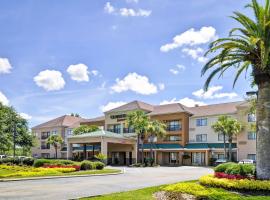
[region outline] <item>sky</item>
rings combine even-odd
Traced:
[[[134,100],[138,100],[157,105],[167,103],[180,102],[187,106],[201,105],[242,100],[246,92],[250,90],[250,81],[248,77],[241,76],[235,88],[232,87],[234,71],[229,71],[220,79],[214,79],[207,93],[202,90],[206,76],[201,77],[200,71],[210,57],[204,57],[204,53],[207,49],[210,42],[218,38],[227,36],[230,29],[239,25],[229,17],[233,11],[240,11],[251,15],[248,10],[244,8],[248,1],[244,0],[180,0],[78,0],[60,0],[56,1],[42,0],[10,0],[0,2],[0,101],[6,105],[12,106],[25,118],[29,120],[30,127],[65,114],[78,113],[83,117],[90,118],[102,115],[104,111]]]

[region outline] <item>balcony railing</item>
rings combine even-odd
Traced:
[[[41,138],[43,140],[48,138],[50,136],[48,135],[42,135]]]
[[[182,128],[178,125],[174,125],[176,126],[167,126],[166,130],[169,131],[180,131],[181,129]]]

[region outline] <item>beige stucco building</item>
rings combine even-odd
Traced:
[[[134,101],[106,112],[100,117],[90,119],[74,118],[75,123],[61,126],[48,127],[53,125],[53,120],[33,128],[33,132],[38,136],[41,147],[45,144],[39,135],[47,132],[51,133],[58,127],[57,132],[60,133],[66,142],[59,150],[62,158],[77,159],[89,159],[100,152],[106,155],[108,164],[128,165],[137,162],[137,137],[132,128],[127,126],[126,119],[126,115],[131,111],[138,110],[142,110],[152,119],[156,119],[166,123],[167,127],[166,137],[162,138],[155,138],[154,145],[149,145],[147,138],[144,143],[145,158],[149,157],[150,148],[152,148],[154,153],[155,163],[162,165],[209,165],[211,160],[225,157],[224,154],[223,136],[215,133],[211,127],[217,120],[220,115],[228,115],[236,118],[243,123],[245,128],[233,141],[233,158],[235,161],[247,158],[256,159],[255,151],[256,149],[256,134],[251,131],[250,124],[254,123],[255,119],[253,115],[248,115],[248,103],[244,102],[234,102],[203,106],[187,107],[178,103],[163,105],[153,105],[138,101]],[[97,125],[100,129],[100,131],[77,136],[72,136],[72,129],[81,125]],[[43,149],[38,147],[33,149],[33,155],[37,155],[37,157],[54,157],[54,151],[52,148],[48,149]],[[140,150],[143,146],[139,145]]]

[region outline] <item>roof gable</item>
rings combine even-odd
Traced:
[[[118,107],[105,112],[106,113],[112,112],[125,111],[140,110],[144,110],[150,112],[153,110],[153,105],[148,104],[140,101],[133,101],[131,102]]]

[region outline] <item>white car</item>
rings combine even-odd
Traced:
[[[244,160],[240,160],[239,163],[240,164],[255,164],[255,161],[250,159],[242,159]]]
[[[4,155],[0,155],[0,159],[6,158],[8,156]]]

